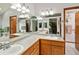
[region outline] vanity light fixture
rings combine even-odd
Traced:
[[[53,15],[54,13],[52,9],[49,11],[49,15]]]
[[[47,16],[55,14],[54,13],[52,9],[48,10],[48,9],[45,11],[41,11],[41,15],[43,16]]]
[[[47,10],[46,9],[45,15],[49,15],[49,11]]]

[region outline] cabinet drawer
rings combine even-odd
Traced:
[[[52,41],[52,45],[59,46],[63,46],[64,48],[65,43],[64,42],[56,41]]]

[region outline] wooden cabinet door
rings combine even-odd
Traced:
[[[59,41],[52,41],[52,55],[64,55],[65,53],[65,42]]]
[[[33,53],[32,51],[31,55],[39,55],[39,39],[35,44],[34,42],[33,49]]]
[[[26,50],[26,51],[21,54],[23,55],[31,55],[31,54],[33,51],[33,46],[31,46],[31,47]]]
[[[49,45],[42,45],[41,48],[41,55],[51,55],[51,46]]]
[[[79,50],[79,13],[78,11],[75,15],[75,43],[76,41],[75,45],[77,50]]]
[[[35,48],[31,54],[32,55],[39,55],[39,48],[36,47],[36,50]]]
[[[15,16],[11,16],[10,19],[10,34],[12,34],[16,33],[16,21],[17,17]]]
[[[52,55],[64,55],[64,48],[60,46],[52,46]]]
[[[36,42],[29,48],[23,53],[21,54],[24,55],[39,55],[39,41]]]
[[[41,55],[51,55],[51,47],[52,49],[51,45],[51,41],[47,40],[41,40]]]

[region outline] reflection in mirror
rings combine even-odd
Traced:
[[[53,34],[56,35],[61,36],[61,18],[59,17],[57,18],[50,18],[49,21],[49,34]]]
[[[34,32],[38,30],[38,26],[37,28],[38,24],[38,21],[36,20],[32,20],[31,24],[32,30],[32,32]]]
[[[18,24],[19,27],[19,32],[26,32],[26,18],[19,18],[18,21],[19,26]]]
[[[42,28],[42,23],[39,23],[39,28]]]
[[[44,28],[47,28],[47,24],[48,23],[44,22]]]

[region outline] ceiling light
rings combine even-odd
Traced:
[[[26,10],[26,9],[23,5],[22,10]]]
[[[19,4],[14,5],[18,8],[21,8],[21,5]]]
[[[54,13],[52,9],[49,11],[50,16],[51,15],[55,14]]]
[[[29,13],[31,11],[28,9],[24,10]]]
[[[19,9],[18,7],[17,11],[21,11],[20,7]]]
[[[48,9],[45,13],[45,15],[49,15]]]
[[[27,12],[23,10],[22,13],[23,13]]]
[[[45,16],[45,13],[43,12],[40,13],[42,14],[40,15]]]
[[[13,4],[11,7],[12,9],[16,9],[16,8]]]

